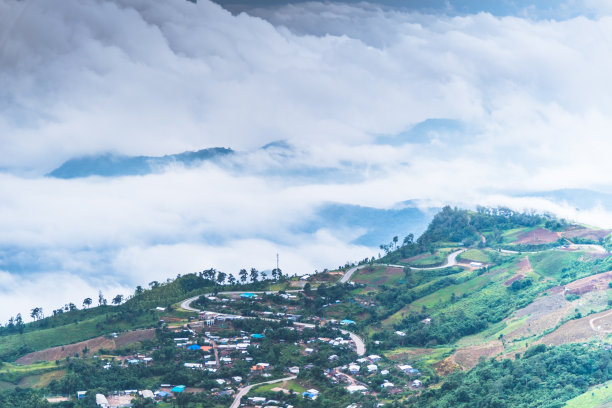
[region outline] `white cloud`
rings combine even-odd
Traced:
[[[242,267],[270,268],[278,251],[287,271],[310,271],[373,255],[370,249],[350,244],[357,230],[303,232],[300,226],[313,218],[322,202],[338,202],[389,209],[410,198],[436,204],[533,206],[592,224],[612,225],[604,208],[581,211],[540,199],[511,198],[511,193],[567,188],[609,189],[612,85],[608,79],[612,66],[610,17],[556,21],[513,17],[497,18],[485,13],[456,17],[425,15],[362,5],[306,3],[261,12],[262,19],[244,14],[234,16],[213,3],[183,1],[11,0],[0,3],[0,106],[0,168],[8,169],[0,177],[0,267],[10,271],[1,276],[21,289],[6,294],[0,307],[12,315],[43,294],[44,281],[61,279],[59,290],[48,295],[48,304],[61,304],[81,287],[94,292],[101,284],[94,275],[104,274],[108,286],[125,287],[213,266],[231,273]],[[220,164],[187,169],[177,167],[161,174],[110,179],[55,180],[40,176],[72,156],[110,151],[133,155],[160,155],[212,146],[227,146],[246,151]],[[466,126],[462,131],[433,130],[423,141],[385,145],[377,142],[382,135],[389,139],[430,118],[453,118]],[[288,140],[294,150],[254,150],[274,140]],[[16,275],[38,276],[33,282]],[[37,272],[24,270],[38,262]]]
[[[70,273],[53,273],[37,275],[35,280],[30,276],[21,276],[4,271],[0,271],[0,280],[2,284],[0,288],[0,320],[4,322],[20,313],[25,321],[30,321],[30,311],[36,307],[42,307],[45,316],[51,315],[54,309],[62,308],[69,303],[74,303],[78,308],[82,308],[82,301],[89,296],[93,301],[93,305],[97,305],[99,291],[101,291],[110,304],[110,299],[119,293],[127,297],[134,292],[134,288],[117,284],[116,282],[106,282],[102,279],[97,281],[89,277],[85,279]]]

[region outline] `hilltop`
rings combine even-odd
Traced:
[[[0,356],[5,362],[0,371],[0,405],[8,407],[35,406],[95,406],[95,394],[108,396],[125,389],[156,390],[161,406],[253,406],[268,405],[304,407],[391,406],[438,407],[548,407],[569,406],[604,407],[612,398],[605,385],[612,379],[610,345],[612,330],[612,265],[610,231],[577,224],[545,214],[519,213],[504,208],[468,210],[446,207],[436,214],[425,232],[417,238],[412,233],[379,246],[382,254],[304,277],[290,277],[275,269],[271,274],[244,269],[235,276],[211,269],[136,288],[134,294],[110,307],[101,298],[99,307],[57,309],[55,315],[27,324],[11,324],[0,329]],[[135,406],[152,406],[142,394],[132,396]],[[42,400],[43,394],[65,396],[55,405]],[[82,400],[75,400],[76,391],[89,391]],[[591,398],[588,387],[603,384]]]
[[[232,149],[224,148],[210,148],[162,156],[129,156],[110,153],[100,155],[74,158],[65,162],[51,172],[46,176],[56,178],[69,179],[93,176],[107,177],[143,175],[159,172],[165,167],[175,164],[179,164],[187,167],[196,165],[206,161],[215,160],[234,153]]]

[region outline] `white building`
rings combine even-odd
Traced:
[[[107,398],[102,394],[96,394],[95,400],[96,398],[96,403],[99,407],[104,408],[109,408],[109,404]]]
[[[346,389],[351,394],[355,392],[362,392],[367,391],[367,387],[366,387],[362,385],[349,385],[351,386],[347,386]]]

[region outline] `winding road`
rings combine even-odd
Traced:
[[[441,269],[457,265],[457,259],[458,255],[466,251],[466,249],[461,249],[449,254],[447,258],[447,262],[443,265],[434,267],[414,267],[406,265],[382,264],[389,267],[393,267],[400,268],[408,267],[413,270],[432,270]],[[347,271],[337,283],[348,283],[355,272],[369,265],[360,265],[352,268]]]
[[[448,255],[446,264],[440,266],[434,267],[412,267],[411,265],[410,269],[415,270],[432,270],[441,269],[449,267],[456,266],[457,264],[457,256],[466,251],[466,249],[460,249]]]
[[[230,408],[238,408],[240,405],[241,398],[245,396],[252,388],[260,385],[277,383],[295,379],[296,375],[275,380],[249,385],[239,389]],[[338,329],[344,334],[348,334],[352,341],[355,343],[356,353],[359,357],[365,355],[366,351],[365,342],[356,334],[344,329]],[[420,270],[435,270],[457,265],[457,256],[467,249],[461,249],[448,255],[446,264],[438,267],[421,268],[411,267],[411,269]],[[202,310],[191,307],[191,303],[198,299],[202,295],[198,295],[184,300],[180,304],[181,309],[200,313]],[[354,273],[369,265],[361,265],[350,268],[337,283],[348,283]],[[217,295],[239,295],[245,291],[227,291],[225,292],[218,292]],[[296,322],[294,325],[310,328],[315,328],[314,324]],[[249,293],[264,294],[274,294],[280,291],[256,291]],[[246,316],[232,315],[227,315],[245,318],[255,318]],[[285,292],[300,292],[303,290],[287,290]],[[405,267],[400,265],[386,265],[393,267]],[[264,319],[271,321],[279,321],[275,319]]]
[[[339,283],[348,283],[353,274],[358,270],[363,268],[368,265],[362,265],[360,266],[356,266],[348,270],[341,278],[338,282]]]
[[[338,329],[344,334],[348,334],[355,344],[356,353],[359,357],[365,355],[366,349],[363,339],[354,333],[344,329]],[[198,299],[202,295],[198,295],[185,300],[181,302],[180,307],[185,310],[196,312],[207,312],[191,307],[191,303]],[[309,328],[315,328],[314,324],[295,322],[294,325]],[[227,292],[218,292],[218,295],[236,295],[244,292],[229,291]],[[256,317],[246,316],[222,314],[228,316],[232,316],[244,318],[254,318]],[[267,291],[265,292],[249,292],[252,293],[264,293],[271,294],[278,293],[278,291]],[[275,319],[263,318],[263,320],[278,322],[279,320]],[[286,292],[300,292],[300,290],[292,290]]]
[[[287,377],[279,379],[263,382],[246,386],[239,389],[230,408],[238,408],[240,404],[241,398],[244,396],[254,387],[267,384],[272,384],[286,381],[296,379],[296,376],[290,376],[292,377]]]

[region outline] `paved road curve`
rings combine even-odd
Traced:
[[[267,384],[271,384],[295,379],[297,377],[293,376],[287,377],[275,380],[268,381],[250,385],[243,387],[239,389],[232,404],[229,408],[238,408],[240,404],[241,398],[244,396],[254,387]]]
[[[360,266],[356,266],[348,270],[341,278],[338,282],[339,283],[345,283],[349,282],[350,279],[354,273],[358,270],[363,268],[369,265],[362,265]]]
[[[433,267],[412,267],[411,265],[410,269],[415,270],[432,270],[441,269],[457,265],[457,261],[456,260],[458,255],[466,251],[466,249],[460,249],[448,255],[447,262],[447,263],[441,266]]]

